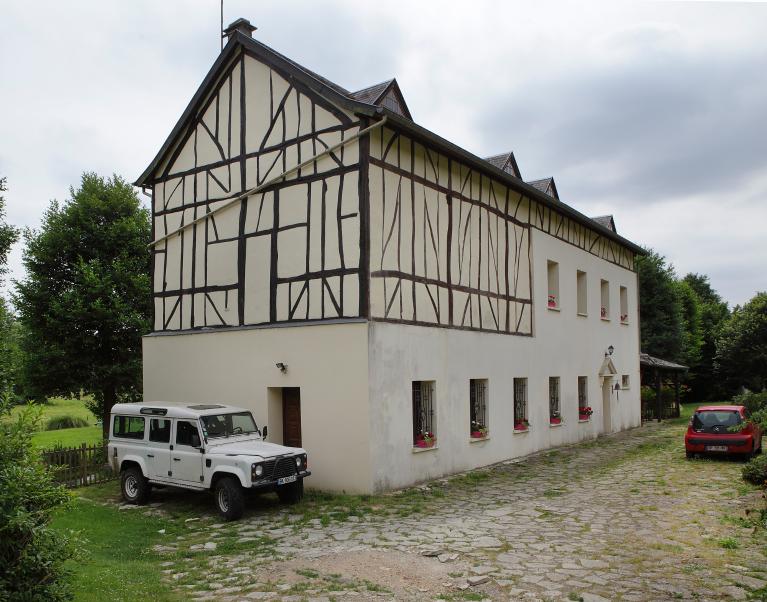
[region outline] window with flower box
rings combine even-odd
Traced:
[[[473,439],[481,439],[487,437],[488,433],[487,409],[488,397],[488,381],[485,379],[470,379],[470,386],[469,396],[470,406],[470,437]]]
[[[514,431],[526,431],[530,426],[527,415],[527,378],[513,378],[514,398]]]
[[[623,324],[628,324],[629,320],[628,311],[628,298],[627,287],[621,285],[619,290],[620,294],[620,322]]]
[[[433,447],[436,443],[435,424],[435,381],[412,381],[412,388],[413,434],[413,443],[414,447],[423,448]]]
[[[610,320],[610,299],[609,282],[606,280],[601,280],[600,284],[601,294],[601,306],[600,315],[603,320]]]
[[[548,297],[547,304],[548,308],[554,310],[558,310],[560,302],[559,293],[559,263],[549,260],[547,263]]]
[[[588,376],[578,376],[578,401],[579,421],[589,421],[592,411],[589,405],[588,398]]]
[[[551,425],[556,425],[562,423],[560,408],[560,377],[549,377],[549,420]]]

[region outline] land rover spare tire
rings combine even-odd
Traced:
[[[123,499],[126,503],[140,505],[146,504],[149,498],[151,486],[138,467],[133,466],[121,471],[121,491]]]
[[[217,481],[214,490],[214,494],[216,506],[220,514],[227,520],[237,520],[242,516],[244,509],[245,502],[243,490],[238,480],[234,477],[223,477]]]

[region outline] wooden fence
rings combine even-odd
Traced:
[[[108,452],[106,444],[97,444],[89,446],[85,443],[78,447],[55,449],[42,452],[42,462],[52,468],[57,482],[71,488],[95,484],[108,481],[117,478],[108,461]]]

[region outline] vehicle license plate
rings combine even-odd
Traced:
[[[723,452],[727,452],[729,447],[725,446],[705,446],[705,450],[708,451]]]
[[[294,482],[297,480],[297,475],[290,475],[290,476],[279,478],[277,481],[277,485],[282,485]]]

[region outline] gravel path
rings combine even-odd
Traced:
[[[682,426],[665,424],[648,426],[572,447],[551,451],[447,480],[437,481],[410,492],[366,500],[359,510],[320,500],[292,508],[254,508],[237,524],[221,524],[208,509],[201,519],[186,522],[187,534],[155,550],[172,558],[164,563],[167,578],[190,600],[470,600],[629,600],[739,600],[767,595],[767,538],[747,511],[765,504],[760,493],[739,480],[741,464],[733,461],[685,460],[681,442]],[[155,493],[155,512],[171,505],[178,493]]]

